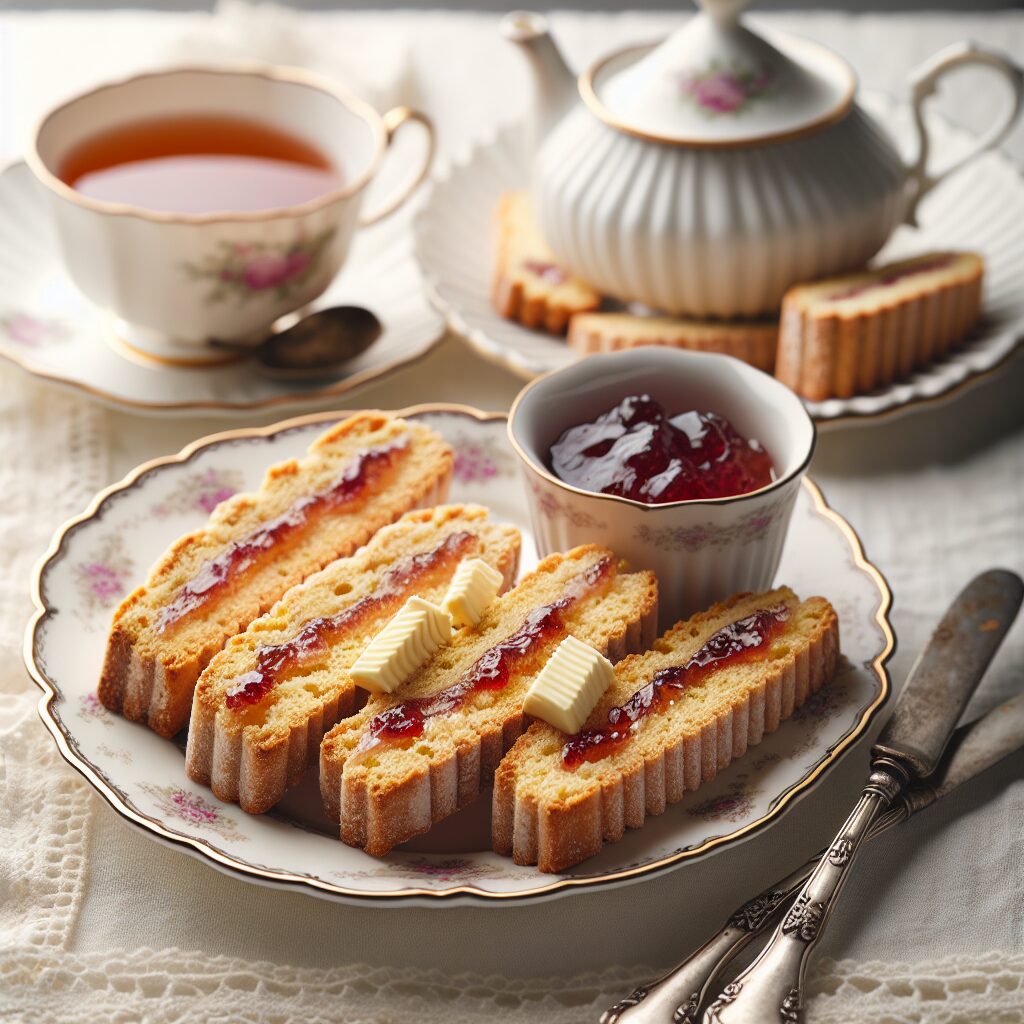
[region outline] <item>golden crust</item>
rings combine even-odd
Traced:
[[[778,338],[778,324],[773,321],[756,322],[697,320],[672,317],[650,316],[608,312],[588,312],[574,315],[570,320],[567,341],[570,348],[582,355],[648,346],[674,347],[686,350],[730,355],[769,373],[773,372]]]
[[[456,712],[434,720],[429,731],[408,747],[387,743],[361,755],[354,753],[372,717],[408,697],[436,693],[451,683],[482,654],[514,632],[528,612],[563,594],[566,582],[611,553],[590,544],[563,555],[549,556],[521,583],[492,606],[476,628],[462,632],[452,644],[443,665],[437,657],[392,698],[374,698],[358,714],[334,727],[321,745],[321,788],[327,813],[340,818],[341,839],[378,857],[474,800],[489,781],[502,756],[523,730],[522,702],[529,679],[514,677],[502,690],[473,698]],[[585,596],[570,614],[566,630],[618,660],[630,652],[644,649],[653,639],[657,616],[657,583],[652,573],[625,574],[618,566],[606,593]],[[553,646],[559,636],[547,640]]]
[[[160,735],[171,737],[188,722],[193,689],[201,671],[226,640],[267,609],[287,589],[338,556],[349,554],[380,528],[412,508],[443,502],[451,476],[453,452],[441,438],[423,425],[397,420],[380,412],[354,415],[333,427],[312,444],[306,457],[270,467],[258,493],[238,495],[217,506],[205,527],[177,540],[155,565],[145,584],[127,597],[114,616],[98,690],[103,705],[134,720],[144,721]],[[298,497],[328,485],[357,452],[368,445],[390,443],[401,436],[410,438],[409,452],[397,461],[395,470],[375,492],[369,509],[364,501],[350,514],[319,515],[290,541],[275,546],[273,556],[247,575],[243,586],[229,588],[200,615],[191,616],[165,635],[157,627],[160,610],[209,557],[213,557],[234,539],[285,512]]]
[[[652,652],[625,659],[616,669],[616,681],[587,721],[590,726],[604,723],[609,708],[627,699],[654,671],[690,652],[721,626],[755,609],[783,601],[792,608],[792,621],[773,645],[786,643],[785,655],[759,662],[756,677],[727,690],[725,668],[701,688],[700,699],[688,705],[685,695],[669,708],[651,716],[625,746],[602,761],[567,770],[560,762],[566,736],[545,723],[534,723],[509,751],[496,772],[493,798],[492,837],[494,849],[521,864],[536,864],[544,872],[560,872],[599,852],[604,843],[619,840],[627,827],[640,828],[648,815],[656,815],[717,774],[773,730],[832,676],[838,652],[838,623],[833,609],[822,597],[801,602],[786,588],[764,595],[739,595],[677,625],[656,643]],[[802,632],[794,635],[798,621]]]
[[[382,607],[334,638],[319,662],[301,673],[293,684],[286,681],[251,708],[233,711],[226,706],[226,694],[236,680],[256,666],[256,651],[261,643],[280,644],[294,637],[314,617],[335,614],[376,593],[384,576],[404,557],[430,552],[451,535],[464,532],[472,538],[463,554],[441,567],[409,592],[440,602],[461,557],[482,557],[503,574],[503,590],[513,582],[517,569],[521,535],[516,528],[491,522],[486,509],[478,506],[451,505],[407,513],[397,522],[380,530],[368,544],[350,557],[337,560],[285,594],[267,614],[255,620],[214,657],[201,676],[194,694],[185,769],[192,780],[209,785],[220,799],[237,803],[250,814],[267,811],[316,763],[322,736],[340,719],[355,711],[356,691],[345,671],[392,612]]]
[[[784,296],[775,376],[804,398],[819,401],[834,397],[845,398],[875,390],[930,364],[960,344],[980,316],[984,265],[981,257],[971,253],[933,253],[871,271],[797,286]],[[915,266],[938,260],[950,261],[934,269],[911,273],[894,285],[852,297],[836,297],[848,289],[867,288],[887,275],[915,270]]]
[[[497,234],[495,267],[492,284],[492,304],[502,317],[516,321],[532,329],[541,329],[554,334],[564,334],[573,314],[599,308],[601,295],[580,279],[558,267],[556,259],[541,235],[534,216],[532,201],[526,191],[515,191],[502,194],[497,211]],[[564,278],[555,283],[528,267],[532,263],[549,266]]]

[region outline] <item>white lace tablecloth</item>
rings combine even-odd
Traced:
[[[59,523],[138,461],[175,450],[223,421],[152,421],[109,412],[0,366],[0,804],[0,1020],[13,1022],[334,1021],[397,1024],[407,1021],[591,1021],[616,996],[698,943],[735,905],[792,867],[831,835],[864,770],[864,748],[850,754],[833,775],[757,840],[660,878],[532,906],[373,910],[343,906],[235,881],[130,829],[61,761],[36,716],[20,653],[31,567]],[[1019,754],[872,846],[849,887],[809,986],[811,1022],[1024,1022],[1024,754]],[[974,572],[999,564],[1024,571],[1024,358],[1002,375],[951,402],[904,420],[822,437],[812,470],[832,502],[850,519],[893,586],[900,648],[890,666],[898,684],[945,603]],[[310,15],[288,40],[298,48],[308,32],[351,53],[362,38],[383,49],[358,70],[377,92],[393,91],[435,113],[447,151],[494,121],[523,111],[527,91],[524,71],[496,38],[493,17],[406,13]],[[67,90],[166,54],[169,39],[208,31],[202,15],[64,14],[0,15],[0,152],[15,155],[36,113]],[[839,47],[861,70],[866,84],[898,91],[905,69],[945,43],[967,36],[1024,56],[1024,15],[855,17],[822,14],[766,18]],[[520,384],[449,339],[432,356],[359,394],[358,403],[394,407],[430,398],[505,409]],[[612,42],[655,35],[671,23],[665,16],[564,16],[554,22],[580,61]],[[1017,626],[974,703],[979,712],[1022,686],[1024,628]],[[990,110],[989,94],[972,84],[950,102],[953,115],[967,121]],[[374,82],[374,74],[405,47],[411,59],[401,82]],[[1007,146],[1024,160],[1024,132],[1017,130]]]

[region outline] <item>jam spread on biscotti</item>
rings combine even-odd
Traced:
[[[216,557],[205,562],[193,577],[162,610],[159,624],[162,631],[203,607],[206,603],[230,586],[265,555],[306,527],[312,516],[337,511],[365,496],[398,462],[401,455],[408,447],[408,442],[403,439],[391,444],[369,448],[358,454],[338,479],[326,490],[300,498],[283,514],[263,524],[245,536],[232,542]]]
[[[556,287],[565,283],[569,280],[569,276],[563,268],[553,262],[534,259],[523,260],[523,267],[549,285]]]
[[[615,752],[628,740],[637,724],[646,716],[670,705],[680,692],[701,682],[706,676],[723,667],[756,657],[759,649],[772,640],[789,617],[789,610],[784,604],[774,608],[761,610],[719,629],[683,665],[666,667],[658,672],[623,704],[608,711],[607,725],[582,730],[567,741],[562,748],[563,765],[571,768],[585,761],[597,761]]]
[[[646,394],[630,396],[592,421],[568,428],[550,449],[551,467],[560,480],[582,489],[622,497],[649,504],[728,497],[754,491],[773,482],[773,466],[770,456],[756,440],[743,438],[726,419],[712,412],[688,411],[670,417],[662,405]]]
[[[451,713],[459,708],[478,691],[504,689],[514,675],[525,675],[542,659],[550,641],[560,637],[564,631],[566,613],[581,599],[594,592],[610,581],[613,565],[612,558],[604,557],[568,583],[562,598],[531,611],[517,630],[506,639],[488,650],[451,685],[432,695],[407,699],[372,718],[358,746],[357,754],[384,740],[412,739],[422,735],[427,722],[434,717]]]
[[[947,254],[889,271],[874,279],[858,285],[853,286],[828,296],[829,301],[839,301],[858,297],[863,294],[882,288],[895,285],[910,277],[946,268],[951,265],[956,256]]]
[[[395,613],[413,589],[422,588],[430,578],[457,564],[472,547],[475,536],[461,530],[450,535],[434,549],[404,558],[388,571],[377,588],[371,593],[334,615],[317,617],[306,622],[294,637],[281,643],[256,647],[256,667],[237,679],[226,694],[226,706],[233,710],[256,704],[272,691],[276,685],[298,667],[306,667],[329,652],[332,640],[371,617],[378,618]]]

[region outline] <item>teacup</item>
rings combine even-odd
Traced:
[[[662,629],[735,593],[768,589],[776,574],[795,501],[815,445],[815,427],[799,398],[773,378],[729,356],[651,347],[593,356],[533,381],[521,391],[511,409],[508,424],[509,438],[520,459],[537,546],[541,556],[585,543],[605,544],[637,569],[652,569],[658,577]],[[733,497],[649,505],[627,498],[583,490],[558,479],[549,468],[549,449],[567,428],[591,420],[629,395],[648,393],[672,414],[693,410],[716,413],[726,418],[742,436],[757,439],[771,456],[776,474],[771,485]]]
[[[66,270],[85,296],[120,317],[122,339],[155,360],[183,366],[220,361],[225,353],[209,345],[210,340],[258,341],[276,319],[303,306],[323,292],[344,263],[356,229],[392,213],[425,177],[433,151],[433,129],[427,117],[404,106],[379,116],[370,105],[320,77],[301,70],[250,65],[155,71],[96,88],[60,105],[41,120],[28,153],[28,163],[50,194]],[[59,177],[62,161],[76,146],[98,134],[133,122],[197,112],[258,122],[314,145],[343,174],[339,186],[301,205],[243,212],[168,213],[87,197]],[[422,164],[396,195],[375,211],[360,214],[366,188],[376,174],[396,130],[412,120],[424,126],[428,139]]]

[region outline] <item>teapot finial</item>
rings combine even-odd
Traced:
[[[576,80],[550,34],[546,17],[536,12],[519,10],[508,13],[502,18],[500,29],[505,38],[518,45],[529,60],[534,80],[534,130],[536,141],[540,142],[578,99]]]
[[[750,0],[696,0],[697,5],[721,28],[727,28],[736,24],[740,15],[749,5]]]

